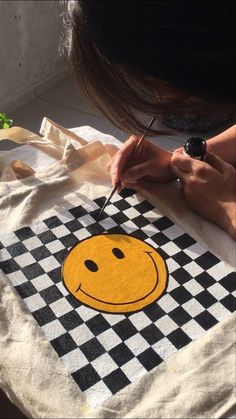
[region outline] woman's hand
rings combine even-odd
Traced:
[[[140,138],[139,136],[132,135],[121,147],[107,166],[107,169],[111,175],[113,185],[120,180],[123,188],[124,187],[135,189],[139,189],[143,186],[139,181],[140,179],[153,181],[159,183],[165,182],[176,177],[171,168],[171,161],[172,153],[159,147],[147,140],[143,140],[143,141],[135,152],[135,148]],[[118,192],[122,189],[120,188]]]
[[[214,222],[229,233],[232,238],[236,239],[236,171],[233,166],[225,162],[215,155],[211,153],[207,153],[206,158],[204,162],[193,159],[183,154],[182,150],[178,149],[173,154],[171,164],[173,171],[180,180],[183,194],[189,207],[204,217]]]

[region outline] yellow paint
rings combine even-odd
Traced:
[[[134,312],[143,308],[158,299],[164,292],[167,286],[167,280],[168,274],[166,265],[163,259],[155,249],[147,243],[132,236],[120,234],[104,234],[91,237],[82,241],[71,250],[65,260],[62,274],[65,286],[72,295],[81,302],[96,310],[114,313]]]

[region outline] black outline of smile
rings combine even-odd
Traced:
[[[94,300],[100,302],[104,304],[115,305],[119,305],[117,306],[123,305],[132,304],[143,300],[149,296],[151,294],[152,294],[157,287],[159,280],[159,276],[156,264],[154,259],[151,255],[152,252],[147,252],[145,251],[150,257],[154,265],[155,269],[157,275],[156,282],[152,290],[147,294],[143,297],[137,300],[132,301],[128,302],[120,303],[116,303],[108,302],[98,299],[94,297],[82,290],[81,285],[81,283],[75,292],[81,291],[81,292],[89,297]]]

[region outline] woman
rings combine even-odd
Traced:
[[[205,162],[199,162],[184,156],[181,149],[176,150],[173,154],[145,140],[134,156],[132,152],[140,136],[146,127],[142,120],[142,114],[155,115],[159,121],[171,115],[201,112],[211,114],[221,109],[230,111],[235,109],[236,101],[236,49],[234,29],[235,2],[193,1],[86,1],[73,1],[70,40],[70,59],[81,87],[87,96],[111,122],[123,130],[134,133],[113,158],[108,166],[113,184],[120,179],[123,186],[131,186],[137,189],[142,187],[141,179],[150,179],[159,182],[165,182],[176,177],[180,179],[187,204],[194,210],[223,228],[234,238],[236,238],[235,206],[236,164],[235,146],[236,142],[235,126],[216,137],[208,140],[208,153]],[[150,133],[160,135],[163,130],[153,129]],[[132,154],[132,161],[128,158]]]

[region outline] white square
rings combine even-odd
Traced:
[[[143,352],[150,347],[150,344],[138,333],[137,333],[125,341],[125,343],[134,355],[137,356]]]
[[[60,238],[66,236],[71,233],[70,232],[69,230],[65,225],[61,225],[56,227],[52,229],[51,228],[52,233],[58,238]]]
[[[192,279],[187,282],[188,283],[183,284],[186,289],[194,296],[198,294],[204,290],[204,288],[194,279]]]
[[[30,251],[37,248],[42,246],[42,242],[40,240],[37,236],[33,236],[35,237],[31,237],[23,241],[25,247]]]
[[[109,399],[112,395],[111,391],[109,389],[105,384],[103,381],[100,381],[88,389],[84,392],[85,395],[89,405],[93,408],[95,408],[99,406],[105,401]]]
[[[165,336],[166,336],[178,328],[178,325],[167,315],[164,316],[156,321],[155,324]]]
[[[230,315],[230,311],[225,308],[220,302],[216,302],[216,303],[212,305],[212,306],[208,308],[208,312],[209,312],[219,321],[223,320],[225,318],[229,315]]]
[[[174,259],[170,258],[169,257],[166,261],[166,262],[168,269],[169,273],[171,273],[175,271],[180,268],[180,266]]]
[[[179,283],[170,275],[169,277],[169,281],[167,289],[168,294],[170,292],[178,287],[179,287]]]
[[[55,320],[43,326],[42,327],[43,330],[47,339],[50,341],[57,338],[58,337],[65,333],[66,333],[66,331],[62,325],[58,320]]]
[[[0,250],[0,262],[1,262],[11,259],[12,257],[8,251],[6,251],[8,250],[4,248]]]
[[[164,234],[171,240],[173,240],[178,237],[182,235],[183,235],[183,230],[178,227],[177,225],[174,225],[164,230],[163,231]]]
[[[193,319],[192,319],[186,323],[181,327],[184,332],[193,340],[197,339],[200,335],[201,336],[204,331],[204,329]]]
[[[14,258],[18,265],[22,268],[26,266],[30,265],[36,262],[35,258],[29,253],[25,253],[23,254],[18,256]]]
[[[77,308],[76,309],[76,310],[80,317],[85,321],[89,320],[90,319],[98,314],[98,312],[90,308],[83,305]]]
[[[69,332],[76,344],[79,346],[92,339],[94,336],[92,332],[90,330],[86,325],[87,324],[82,324]]]
[[[156,248],[157,250],[158,246],[151,238],[147,238],[146,240],[145,238],[145,242],[149,243],[155,250]]]
[[[117,207],[116,207],[112,204],[111,204],[107,206],[106,209],[106,213],[111,216],[118,213],[119,211]]]
[[[142,311],[139,312],[134,314],[129,317],[129,319],[138,331],[142,330],[143,329],[147,326],[151,324],[152,323],[148,316]]]
[[[193,277],[195,277],[200,274],[204,271],[196,262],[193,261],[189,263],[184,266],[184,269]]]
[[[117,223],[111,218],[109,217],[105,219],[101,221],[100,220],[100,225],[106,230],[108,230],[112,228],[117,226]]]
[[[196,316],[205,310],[203,306],[194,298],[181,305],[187,313],[190,314],[191,317],[195,317]]]
[[[152,346],[155,352],[164,360],[168,359],[170,356],[174,354],[177,350],[174,345],[170,342],[168,338],[165,337],[158,342]]]
[[[42,291],[43,290],[50,287],[50,286],[54,285],[53,281],[45,274],[40,276],[39,276],[33,279],[31,282],[38,292]]]
[[[1,241],[4,247],[7,247],[13,244],[20,242],[20,241],[16,235],[14,234],[16,233],[8,233],[5,235],[1,236]]]
[[[66,354],[62,357],[62,360],[64,364],[69,371],[71,373],[72,373],[83,367],[88,364],[88,360],[87,359],[78,347],[72,351]]]
[[[87,229],[83,228],[77,231],[73,232],[74,236],[76,236],[80,241],[86,238],[91,236],[91,234]]]
[[[135,381],[138,378],[140,378],[147,373],[146,369],[143,366],[138,360],[137,358],[133,358],[121,367],[121,369],[125,374],[130,381],[131,382]]]
[[[220,284],[218,283],[216,283],[209,287],[208,288],[208,292],[210,292],[217,300],[221,300],[222,299],[227,295],[230,293]]]
[[[29,310],[32,312],[39,310],[41,308],[46,306],[46,304],[42,297],[38,294],[35,294],[31,296],[24,299],[24,301]]]
[[[46,246],[48,249],[52,254],[57,252],[63,249],[65,249],[65,248],[62,243],[62,242],[58,240],[54,240],[54,241],[47,244],[46,245]]]
[[[65,212],[61,213],[58,213],[57,215],[58,219],[63,223],[64,223],[74,220],[74,216],[68,211]]]
[[[174,300],[174,299],[171,295],[167,294],[163,295],[158,302],[158,305],[167,313],[168,313],[173,310],[180,305]]]
[[[18,271],[11,273],[7,274],[7,278],[9,279],[13,286],[17,286],[22,284],[26,282],[28,282],[28,280],[21,270],[18,270]]]
[[[48,228],[46,224],[42,222],[39,222],[31,226],[32,231],[36,234],[40,234],[46,231],[48,231]]]
[[[136,225],[130,220],[126,222],[122,224],[121,223],[121,227],[128,233],[132,232],[138,229],[137,225]]]
[[[234,272],[234,269],[229,265],[224,262],[221,261],[215,265],[207,270],[208,274],[209,274],[217,281],[218,281],[229,274],[229,273]]]
[[[50,304],[50,307],[53,311],[57,317],[59,317],[73,310],[72,306],[69,303],[65,298],[62,298]]]
[[[54,256],[50,256],[46,258],[41,260],[38,262],[42,268],[43,268],[45,272],[49,272],[54,269],[60,266],[59,262],[56,260]]]
[[[56,284],[57,287],[63,295],[63,296],[67,296],[69,293],[65,287],[62,282],[60,282]]]
[[[148,225],[142,228],[142,229],[144,232],[148,237],[152,237],[153,235],[157,233],[157,229],[152,224],[148,224]]]
[[[162,251],[163,249],[165,253],[166,252],[169,256],[171,256],[177,253],[181,250],[176,244],[172,242],[170,242],[166,243],[166,244],[162,246]]]
[[[109,329],[104,332],[98,335],[97,338],[102,345],[105,349],[107,352],[121,343],[121,339],[120,338],[113,330],[114,329]]]
[[[132,207],[137,204],[141,202],[143,202],[143,198],[142,201],[138,200],[136,196],[137,195],[133,195],[129,197],[128,197],[125,199],[128,204]]]
[[[91,362],[91,364],[99,375],[102,378],[108,375],[119,367],[117,365],[107,352]]]
[[[151,210],[145,213],[145,218],[149,220],[150,223],[152,223],[158,219],[159,218],[161,217],[153,210]],[[157,233],[157,228],[156,231]]]
[[[125,319],[125,316],[123,315],[117,315],[105,313],[103,313],[103,316],[112,327],[114,325]]]
[[[184,251],[191,259],[195,259],[205,253],[207,250],[204,246],[198,243],[196,243],[190,246],[186,249]]]
[[[129,208],[123,211],[123,214],[127,216],[130,219],[132,219],[139,216],[140,214],[135,208],[131,207],[132,208]]]
[[[78,221],[85,227],[95,223],[95,221],[93,217],[92,217],[88,214],[87,214],[83,216],[78,218]]]

